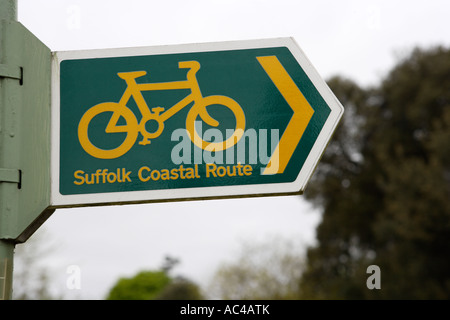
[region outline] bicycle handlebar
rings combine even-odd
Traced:
[[[117,73],[118,76],[126,81],[140,77],[145,75],[148,73],[145,71],[134,71],[132,72],[121,72]]]

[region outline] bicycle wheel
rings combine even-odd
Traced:
[[[94,106],[88,110],[86,112],[81,119],[78,128],[78,136],[80,144],[87,153],[94,157],[102,159],[112,159],[120,157],[128,151],[134,144],[138,136],[138,125],[136,117],[131,110],[116,103],[110,102],[106,102]],[[93,118],[100,114],[106,112],[110,112],[114,113],[111,117],[105,130],[106,133],[124,132],[127,133],[126,137],[122,143],[118,147],[111,149],[102,149],[94,145],[89,138],[88,133],[89,125]],[[126,125],[117,125],[117,122],[121,116],[126,120]]]
[[[214,151],[220,151],[231,147],[237,143],[244,133],[245,127],[245,115],[240,105],[234,100],[228,97],[216,95],[217,96],[210,96],[202,98],[201,102],[195,104],[188,113],[186,120],[186,128],[190,136],[190,139],[199,147],[205,150]],[[195,128],[195,122],[198,116],[206,123],[211,126],[217,127],[220,123],[210,116],[207,111],[206,108],[214,105],[219,105],[227,107],[233,113],[236,123],[233,134],[225,140],[221,142],[214,142],[204,141],[202,138],[197,132]]]

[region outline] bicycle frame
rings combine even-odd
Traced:
[[[245,128],[245,115],[239,104],[234,100],[228,97],[219,95],[202,96],[196,74],[200,68],[200,63],[196,61],[183,61],[178,63],[180,69],[184,68],[188,69],[186,80],[180,81],[153,83],[137,83],[136,79],[148,73],[145,71],[122,72],[117,75],[126,82],[127,86],[119,102],[105,102],[96,105],[87,110],[81,119],[78,128],[78,135],[80,143],[86,152],[97,158],[110,159],[116,158],[127,152],[133,145],[141,132],[143,138],[138,144],[145,145],[150,144],[152,139],[159,137],[164,128],[164,122],[179,111],[193,102],[186,118],[186,129],[193,143],[204,150],[208,149],[219,151],[234,145],[241,137]],[[224,142],[215,142],[205,141],[198,134],[195,128],[195,123],[198,117],[207,124],[215,127],[219,126],[219,122],[208,114],[207,107],[220,104],[231,110],[236,120],[236,126],[234,134]],[[112,112],[112,115],[105,129],[105,133],[127,133],[125,140],[116,148],[106,150],[99,148],[91,142],[88,136],[88,129],[90,121],[97,115],[104,112]],[[162,107],[155,107],[150,110],[142,94],[145,91],[168,90],[175,90],[178,89],[190,89],[190,93],[167,110]],[[139,122],[133,112],[126,105],[132,96],[143,116]],[[158,125],[157,129],[152,132],[147,131],[146,123],[151,120],[156,121]],[[122,117],[126,119],[126,125],[118,125],[118,121]]]
[[[202,99],[202,96],[198,82],[196,78],[196,73],[200,68],[200,64],[196,61],[179,62],[179,68],[190,68],[187,74],[187,80],[182,81],[178,81],[155,83],[148,83],[140,84],[136,83],[135,79],[146,74],[146,71],[136,72],[119,73],[118,76],[125,80],[128,86],[127,89],[118,104],[125,105],[132,95],[138,106],[140,111],[144,118],[150,115],[150,111],[143,97],[141,92],[146,91],[168,90],[185,89],[190,89],[192,93],[174,105],[163,113],[159,115],[159,120],[164,121],[168,119],[179,111],[193,101],[198,101]]]
[[[179,68],[187,68],[191,69],[187,73],[187,80],[167,82],[137,84],[136,79],[147,74],[147,71],[141,71],[118,73],[118,76],[127,82],[127,87],[119,102],[120,106],[125,107],[130,98],[133,97],[142,115],[141,121],[139,124],[139,128],[145,139],[139,143],[144,144],[148,144],[150,139],[157,137],[162,131],[163,127],[162,123],[171,117],[193,101],[197,104],[203,98],[196,76],[196,74],[200,68],[200,64],[196,61],[184,61],[179,63]],[[172,90],[178,89],[190,89],[191,93],[164,112],[164,108],[159,107],[153,108],[151,112],[142,94],[143,91]],[[123,132],[120,126],[116,126],[117,122],[119,118],[119,114],[113,116],[105,132]],[[157,120],[159,127],[155,132],[151,133],[147,132],[145,128],[145,123],[150,119]],[[200,111],[202,119],[213,126],[217,126],[218,122],[210,116],[205,109]]]

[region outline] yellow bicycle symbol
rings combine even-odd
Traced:
[[[86,152],[94,157],[102,159],[113,159],[121,156],[128,152],[136,142],[139,131],[143,137],[139,144],[144,145],[150,144],[150,140],[158,137],[163,132],[164,122],[192,102],[194,102],[186,117],[186,129],[193,143],[203,149],[219,151],[229,148],[238,142],[245,130],[245,115],[240,105],[230,97],[218,95],[203,97],[195,74],[200,68],[200,63],[196,61],[182,61],[177,64],[180,69],[190,69],[187,73],[187,80],[155,83],[136,83],[136,78],[146,75],[147,71],[122,72],[117,75],[126,82],[127,86],[119,102],[106,102],[95,105],[86,111],[80,121],[78,128],[78,137],[81,145]],[[195,128],[195,122],[198,116],[210,126],[217,127],[220,123],[207,113],[207,106],[222,105],[231,110],[236,120],[236,124],[233,134],[224,141],[214,142],[204,141],[198,134]],[[92,143],[88,136],[88,127],[93,118],[104,112],[113,112],[104,132],[111,133],[123,132],[127,134],[123,142],[116,148],[107,150],[99,148]],[[142,94],[143,91],[162,90],[170,90],[173,89],[190,89],[191,93],[166,111],[161,107],[155,107],[150,111]],[[131,97],[133,97],[143,117],[139,123],[135,115],[126,105]],[[157,129],[151,133],[146,130],[146,123],[150,120],[156,121]],[[126,120],[126,125],[116,125],[122,116]]]

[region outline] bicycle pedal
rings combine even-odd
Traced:
[[[163,107],[155,107],[151,109],[153,113],[155,113],[157,115],[165,110],[164,109]]]
[[[142,145],[147,145],[151,143],[151,141],[147,138],[145,138],[141,141],[139,141],[139,144]]]

